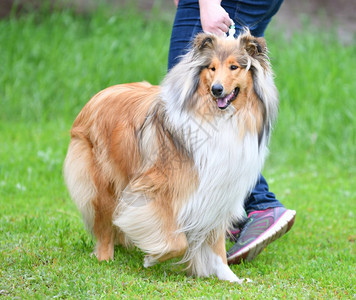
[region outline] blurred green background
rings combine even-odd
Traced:
[[[287,207],[297,210],[296,224],[288,234],[272,244],[252,262],[232,268],[239,276],[253,278],[254,284],[241,288],[212,279],[194,279],[185,277],[183,267],[164,264],[147,270],[142,267],[142,253],[135,250],[115,249],[115,262],[101,265],[89,256],[94,243],[85,231],[79,214],[69,197],[62,179],[62,166],[69,141],[69,130],[74,119],[86,102],[101,89],[114,84],[146,80],[158,85],[166,73],[170,34],[175,9],[172,1],[105,2],[83,1],[61,1],[53,2],[0,0],[0,21],[0,291],[0,295],[24,298],[62,297],[77,298],[121,297],[136,298],[156,297],[299,298],[355,298],[355,283],[356,143],[356,76],[355,3],[351,1],[286,1],[265,33],[280,95],[279,117],[272,136],[270,154],[263,172],[272,190]]]

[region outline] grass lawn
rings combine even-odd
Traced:
[[[356,297],[355,231],[356,227],[356,122],[354,116],[356,109],[356,45],[341,46],[331,34],[310,31],[306,34],[296,33],[288,40],[272,25],[267,37],[281,102],[279,119],[272,137],[271,150],[264,172],[272,190],[287,207],[298,210],[295,225],[289,233],[270,245],[253,261],[231,268],[238,276],[251,278],[253,282],[242,286],[220,281],[215,278],[203,279],[186,277],[183,266],[167,262],[148,269],[143,268],[143,254],[135,249],[115,248],[115,261],[100,263],[90,256],[94,243],[85,231],[78,211],[67,193],[62,176],[62,166],[69,140],[69,131],[75,116],[94,93],[112,84],[145,80],[158,84],[165,74],[171,23],[172,19],[155,13],[145,17],[129,10],[108,14],[102,11],[86,16],[77,16],[67,12],[48,14],[30,14],[18,19],[0,20],[0,264],[0,295],[12,298],[209,298],[293,298],[351,299]]]

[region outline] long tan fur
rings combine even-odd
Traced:
[[[115,242],[125,245],[133,244],[147,253],[144,264],[148,266],[175,257],[183,257],[192,273],[198,276],[216,275],[219,279],[241,282],[227,266],[224,235],[231,221],[243,215],[243,201],[255,183],[263,164],[271,126],[277,114],[278,101],[264,41],[253,37],[248,32],[236,39],[228,40],[208,34],[200,34],[195,38],[191,51],[185,55],[180,63],[169,72],[160,86],[153,86],[148,83],[134,83],[113,86],[98,93],[84,107],[73,124],[70,143],[64,166],[64,176],[71,195],[82,214],[87,228],[97,239],[95,254],[99,260],[113,259]],[[216,94],[216,86],[222,87],[221,95]]]

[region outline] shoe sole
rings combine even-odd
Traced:
[[[296,211],[292,210],[288,210],[282,214],[275,224],[255,240],[239,251],[227,258],[228,264],[240,264],[242,260],[246,261],[250,261],[256,257],[266,247],[272,242],[279,238],[290,230],[294,223]]]

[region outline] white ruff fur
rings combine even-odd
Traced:
[[[91,234],[93,230],[94,219],[95,213],[93,207],[91,203],[96,196],[96,192],[95,187],[92,181],[88,172],[88,158],[90,155],[86,149],[77,143],[72,143],[69,147],[69,149],[80,146],[80,149],[79,153],[76,157],[72,156],[67,156],[65,161],[64,172],[66,183],[70,192],[72,199],[74,199],[76,204],[78,208],[82,213],[84,222],[87,229]]]
[[[264,138],[259,148],[257,135],[246,134],[243,139],[239,138],[238,119],[239,115],[231,105],[222,115],[209,122],[205,121],[199,123],[194,117],[184,113],[175,114],[170,119],[175,128],[180,128],[180,135],[186,137],[187,146],[193,154],[194,163],[199,175],[199,185],[197,190],[189,199],[180,212],[178,220],[180,231],[186,233],[189,247],[182,261],[190,261],[193,273],[202,276],[216,274],[209,272],[209,264],[201,261],[211,260],[212,251],[203,250],[201,249],[209,246],[203,244],[208,239],[218,239],[217,233],[225,232],[233,219],[241,219],[244,214],[243,204],[246,197],[254,186],[263,165],[266,149],[266,139]]]

